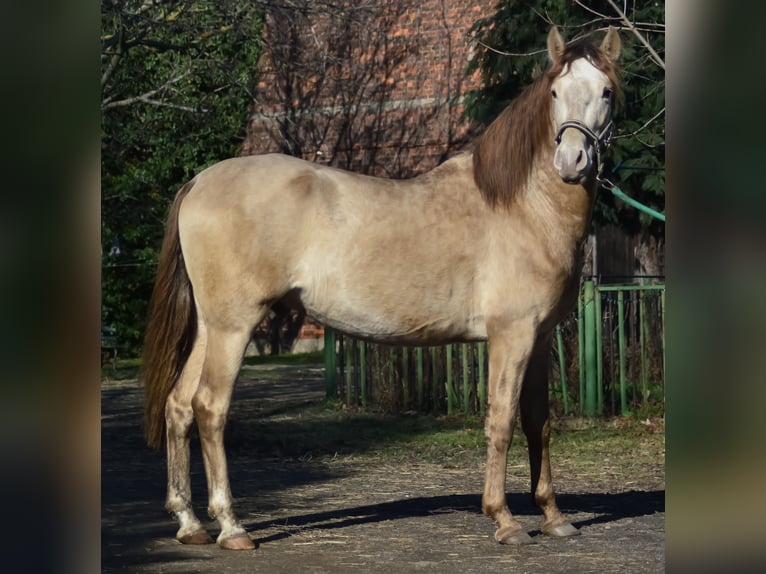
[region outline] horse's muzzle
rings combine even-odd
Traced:
[[[558,147],[554,156],[554,165],[563,181],[567,183],[582,183],[585,179],[591,167],[591,162],[590,155],[585,147],[581,145],[574,145],[562,142]]]

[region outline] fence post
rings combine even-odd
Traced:
[[[359,345],[359,375],[360,387],[361,403],[363,407],[367,408],[367,381],[366,358],[366,342],[360,340]]]
[[[395,389],[396,375],[396,348],[392,346],[386,346],[387,350],[387,357],[385,366],[386,388],[390,390]]]
[[[399,370],[401,374],[402,396],[402,407],[406,410],[410,407],[409,386],[409,351],[407,347],[402,347],[401,367]]]
[[[648,372],[646,350],[646,309],[646,296],[645,292],[642,288],[638,293],[639,301],[639,341],[640,363],[641,388],[642,394],[642,407],[646,413],[648,407]]]
[[[624,304],[624,292],[621,288],[618,292],[618,346],[619,376],[621,413],[624,417],[629,414],[627,403],[626,363],[625,323]]]
[[[479,410],[482,417],[486,414],[487,400],[487,383],[485,373],[485,359],[487,342],[480,342],[478,345],[478,355],[477,359],[478,373],[477,392],[479,404]]]
[[[416,352],[416,367],[417,389],[417,407],[419,410],[423,408],[424,400],[424,374],[423,351],[423,347],[417,347]]]
[[[337,400],[337,365],[335,332],[332,328],[325,326],[324,333],[324,354],[325,378],[326,400]]]
[[[342,341],[345,385],[346,393],[345,401],[348,406],[354,405],[353,400],[353,395],[354,397],[352,382],[353,384],[354,364],[354,340],[348,337],[343,337]]]
[[[439,396],[440,386],[442,383],[441,374],[437,360],[438,351],[438,347],[434,346],[430,346],[430,354],[431,376],[432,408],[434,412],[438,411],[439,403]]]
[[[665,371],[666,359],[665,334],[665,314],[666,292],[664,288],[661,291],[661,297],[660,301],[661,307],[661,314],[662,328],[661,332],[662,352],[662,367],[663,389],[663,406],[664,408],[666,394],[665,389],[666,378],[665,377],[666,369]]]
[[[593,280],[584,281],[584,290],[583,294],[584,304],[584,315],[585,323],[584,327],[585,351],[585,416],[594,416],[596,412],[597,379],[596,374],[596,323],[595,286]]]
[[[453,367],[452,363],[453,347],[450,343],[446,347],[446,380],[447,402],[447,411],[448,415],[453,415],[455,404],[455,390],[453,384]]]
[[[578,373],[579,377],[578,400],[578,413],[581,417],[584,411],[585,393],[585,360],[584,343],[585,339],[584,316],[584,295],[582,287],[578,296],[577,317],[578,339],[577,350],[578,348]]]
[[[468,349],[468,344],[463,343],[461,347],[462,375],[462,387],[463,393],[462,406],[464,410],[466,417],[469,413],[470,393],[471,389],[469,381]]]
[[[603,415],[603,392],[604,388],[603,381],[603,353],[601,296],[601,292],[597,284],[594,293],[594,303],[595,327],[596,331],[595,335],[596,351],[596,378],[597,400],[597,413],[599,416]]]
[[[561,327],[559,323],[555,328],[556,333],[556,337],[559,359],[560,376],[561,380],[562,395],[564,414],[568,416],[569,412],[568,395],[566,373],[564,351],[563,338],[561,332]]]

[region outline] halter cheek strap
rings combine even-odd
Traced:
[[[598,135],[586,125],[578,120],[568,120],[561,124],[557,133],[555,140],[556,145],[560,144],[562,135],[565,130],[569,128],[575,129],[581,132],[585,137],[591,141],[596,153],[597,173],[596,179],[603,184],[606,180],[602,179],[603,163],[603,155],[610,146],[614,129],[614,124],[611,119],[603,128]]]

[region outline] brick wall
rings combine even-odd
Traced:
[[[491,13],[493,3],[452,0],[364,0],[345,2],[345,9],[319,1],[272,2],[266,10],[262,74],[244,148],[244,154],[278,151],[356,171],[390,177],[407,177],[430,170],[451,154],[467,145],[474,131],[462,118],[462,95],[479,85],[478,77],[464,75],[473,45],[468,32],[474,21]]]

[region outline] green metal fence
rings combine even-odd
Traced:
[[[664,410],[665,320],[665,284],[599,285],[592,281],[584,281],[577,312],[578,339],[584,342],[579,347],[578,359],[580,387],[579,397],[585,397],[580,403],[580,414],[587,416],[606,414],[626,414],[632,410],[648,411],[653,408]]]
[[[583,281],[576,311],[557,327],[552,352],[550,386],[553,409],[559,414],[576,414],[586,416],[618,414],[664,408],[664,285],[600,285],[594,281]],[[325,329],[326,397],[353,406],[381,408],[391,412],[415,411],[453,414],[457,412],[482,414],[486,412],[488,361],[487,343],[455,344],[436,347],[398,347],[368,343]]]

